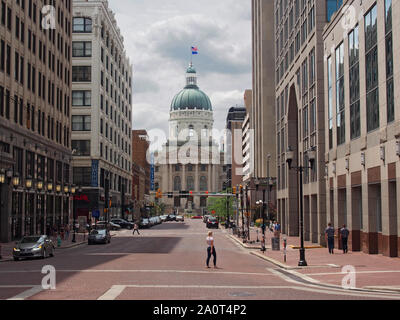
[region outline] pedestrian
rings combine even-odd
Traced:
[[[340,233],[342,244],[343,253],[345,254],[348,253],[348,242],[349,230],[347,229],[345,224],[344,224],[342,229],[340,229]]]
[[[66,224],[65,229],[66,235],[66,239],[68,242],[69,238],[70,230],[69,224]]]
[[[279,223],[275,221],[274,226],[274,237],[276,238],[280,238],[280,235],[281,227]]]
[[[139,227],[137,223],[135,223],[134,226],[133,231],[133,235],[135,234],[135,230],[138,234],[139,235],[140,235],[139,231]]]
[[[207,262],[207,268],[211,268],[209,266],[210,258],[211,260],[211,255],[213,255],[213,258],[214,268],[217,269],[217,264],[216,266],[217,259],[216,250],[214,244],[213,232],[212,234],[211,230],[208,234],[208,236],[206,239],[208,247],[207,250],[207,259],[206,264]]]
[[[332,254],[334,254],[334,240],[335,232],[334,228],[333,228],[331,223],[329,223],[328,226],[325,231],[325,239],[327,240],[328,244],[329,253]]]

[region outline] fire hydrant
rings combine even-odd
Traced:
[[[58,233],[57,240],[57,247],[61,247],[62,241],[61,242],[61,237]]]

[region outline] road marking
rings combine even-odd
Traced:
[[[319,283],[321,282],[317,280],[312,278],[305,274],[302,274],[293,270],[286,270],[286,272],[287,272],[301,278],[306,281],[313,283]]]
[[[374,271],[356,271],[356,274],[371,274],[388,273],[400,273],[400,270],[376,270]],[[304,275],[311,276],[316,276],[333,275],[344,275],[348,273],[336,272],[337,273],[331,272],[333,273],[309,273]]]
[[[11,298],[7,299],[8,300],[24,300],[33,296],[39,293],[44,290],[43,289],[42,286],[30,286],[31,288]],[[13,286],[11,287],[17,288],[21,287],[23,286]],[[1,287],[3,287],[2,285]],[[8,286],[10,287],[12,286]]]
[[[292,279],[288,277],[282,273],[276,270],[271,268],[267,268],[268,272],[269,271],[276,276],[280,277],[282,279],[287,282],[298,284],[299,284],[299,282]]]
[[[103,295],[96,300],[106,300],[111,301],[109,300],[114,300],[125,290],[126,286],[122,285],[114,285]]]

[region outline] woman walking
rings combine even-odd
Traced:
[[[208,235],[207,239],[206,239],[208,247],[207,250],[207,259],[206,264],[207,262],[207,268],[211,268],[209,266],[210,258],[211,260],[211,255],[213,255],[213,259],[214,267],[215,268],[217,269],[216,260],[217,262],[216,250],[215,250],[213,234],[212,232],[209,232]]]

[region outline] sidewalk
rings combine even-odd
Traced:
[[[391,258],[380,255],[370,255],[360,252],[350,252],[343,255],[343,251],[336,248],[334,255],[329,254],[328,249],[307,241],[305,242],[307,267],[298,267],[300,238],[296,237],[287,237],[287,247],[286,262],[284,262],[283,239],[283,234],[280,238],[280,251],[272,251],[271,248],[273,233],[268,230],[266,232],[266,245],[267,251],[263,254],[260,249],[262,243],[256,243],[256,248],[248,247],[250,253],[264,259],[278,267],[287,271],[298,275],[307,279],[311,278],[316,281],[321,283],[341,286],[344,278],[351,272],[355,272],[355,286],[359,288],[379,290],[386,290],[400,293],[400,258]],[[251,240],[257,240],[256,228],[251,228],[250,233]],[[240,243],[246,248],[241,239],[229,232],[230,237],[236,238],[236,242]],[[261,240],[262,234],[261,229],[259,229],[259,237]]]
[[[57,239],[53,237],[51,237],[55,246],[56,246],[56,250],[65,249],[71,248],[77,246],[87,243],[87,239],[88,235],[87,233],[83,234],[84,233],[76,233],[76,241],[74,244],[72,241],[73,237],[73,233],[71,233],[68,240],[63,240],[60,247],[57,247]],[[4,243],[0,243],[1,247],[1,251],[0,253],[2,257],[2,259],[0,259],[0,262],[10,261],[13,260],[12,252],[15,245],[15,240],[14,242]]]

